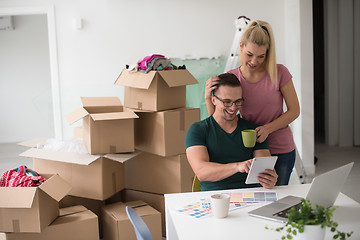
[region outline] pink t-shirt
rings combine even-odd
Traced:
[[[251,83],[245,80],[241,73],[239,68],[234,69],[229,71],[237,76],[241,83],[244,101],[240,111],[242,118],[259,125],[264,125],[276,119],[283,114],[283,96],[280,89],[282,87],[292,79],[292,76],[286,67],[280,64],[277,65],[278,75],[278,80],[279,88],[276,90],[271,81],[269,74],[267,72],[257,83]],[[295,149],[292,133],[290,127],[287,126],[272,133],[268,137],[269,147],[271,154],[277,154],[290,152]]]

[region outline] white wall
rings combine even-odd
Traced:
[[[292,124],[292,130],[294,135],[294,139],[299,156],[301,158],[304,169],[307,175],[313,176],[315,174],[314,159],[314,130],[313,75],[313,49],[312,16],[312,1],[307,1],[289,0],[285,2],[285,29],[286,34],[285,39],[285,61],[289,69],[293,76],[294,83],[298,96],[300,104],[301,112],[300,116]]]
[[[276,41],[277,61],[288,66],[293,75],[296,88],[301,99],[303,84],[312,85],[312,47],[308,39],[312,39],[312,27],[306,19],[311,13],[311,0],[258,0],[254,1],[242,0],[229,0],[224,3],[216,0],[178,1],[155,0],[151,1],[138,0],[128,1],[118,1],[110,0],[106,1],[82,0],[74,1],[54,0],[50,1],[40,0],[28,0],[6,1],[2,0],[0,4],[0,8],[7,8],[23,6],[39,6],[53,4],[55,8],[55,12],[61,111],[63,115],[69,113],[81,105],[79,96],[119,96],[123,99],[122,87],[112,85],[125,64],[134,63],[140,58],[153,53],[161,53],[170,58],[208,58],[228,55],[234,35],[235,29],[233,24],[236,17],[244,15],[252,19],[261,19],[267,21],[272,25]],[[304,126],[312,116],[312,105],[302,103],[302,113],[309,112],[306,116],[301,117],[294,129],[296,144],[303,158],[312,158],[307,161],[313,161],[313,146],[308,149],[303,149],[304,139],[313,138],[313,125]],[[72,129],[62,118],[64,139],[72,138]],[[77,30],[74,26],[74,21],[80,17],[83,21],[83,29]],[[312,95],[312,88],[306,88],[306,98]],[[310,140],[309,145],[314,143]],[[305,43],[300,42],[305,39]],[[290,27],[289,22],[293,23]]]
[[[41,136],[48,137],[54,137],[54,121],[52,113],[52,106],[50,78],[49,53],[46,18],[46,15],[35,15],[31,16],[19,16],[13,17],[14,30],[4,31],[0,31],[0,94],[1,98],[0,103],[1,114],[0,125],[0,143],[13,142],[17,142]]]

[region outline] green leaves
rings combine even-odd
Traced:
[[[338,224],[339,223],[332,221],[333,213],[337,207],[333,207],[329,209],[318,205],[313,209],[312,205],[308,199],[302,199],[299,210],[292,208],[287,215],[288,217],[288,222],[282,227],[276,228],[275,231],[280,232],[286,228],[286,233],[281,239],[283,240],[287,239],[291,239],[299,233],[304,233],[304,225],[320,225],[321,228],[328,227],[336,234],[332,238],[335,239],[346,240],[347,236],[349,238],[354,232],[347,233],[341,232],[337,230]],[[268,226],[264,228],[269,229]]]

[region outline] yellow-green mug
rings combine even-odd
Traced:
[[[253,148],[255,145],[257,138],[257,134],[256,130],[252,129],[247,129],[249,130],[243,130],[242,132],[242,136],[243,142],[245,147],[249,148]]]

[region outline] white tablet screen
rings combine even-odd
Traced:
[[[245,182],[247,184],[259,183],[259,182],[257,178],[259,174],[265,172],[266,169],[274,169],[275,164],[277,159],[277,156],[271,156],[267,157],[257,157],[253,159],[250,170],[248,174],[247,178]]]

